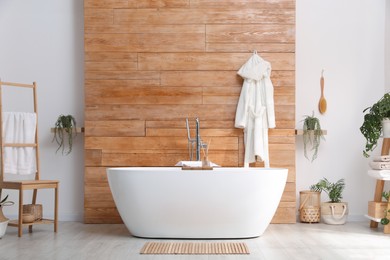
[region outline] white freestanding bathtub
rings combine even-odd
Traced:
[[[107,172],[109,184],[118,210],[127,228],[133,236],[151,238],[198,238],[203,239],[222,238],[248,238],[261,236],[271,221],[279,203],[284,189],[287,177],[288,169],[264,168],[215,168],[211,170],[183,170],[179,167],[128,167],[126,168],[108,168]]]

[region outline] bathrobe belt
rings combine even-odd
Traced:
[[[264,116],[266,109],[263,105],[256,114],[253,106],[249,106],[249,118],[247,127],[245,129],[244,139],[245,143],[245,154],[244,165],[248,167],[249,162],[256,161],[256,156],[259,156],[262,161],[264,161],[265,167],[269,167],[268,148],[268,131],[266,119]],[[258,134],[254,134],[256,130]]]

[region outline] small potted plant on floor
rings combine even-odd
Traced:
[[[72,150],[73,140],[76,135],[77,135],[76,126],[76,122],[75,118],[71,115],[60,115],[55,123],[54,132],[53,142],[56,141],[58,145],[58,147],[56,151],[57,153],[62,147],[62,154],[64,154],[64,152],[67,156]],[[66,143],[68,147],[66,150],[66,153],[65,151]]]
[[[321,128],[320,121],[317,117],[314,116],[314,111],[312,115],[313,116],[305,116],[303,122],[303,136],[304,152],[304,156],[309,160],[312,162],[317,158],[319,146],[322,138],[324,140],[323,132]],[[308,154],[308,149],[309,149],[314,152],[313,153],[310,160]]]
[[[348,206],[347,202],[341,202],[342,197],[342,193],[345,187],[345,183],[344,179],[339,179],[336,183],[332,183],[325,178],[324,178],[317,183],[311,186],[309,190],[322,192],[323,190],[327,194],[330,200],[329,202],[325,202],[321,203],[321,218],[324,223],[329,224],[345,224],[347,219],[348,211]]]
[[[7,201],[8,197],[8,194],[4,199],[0,200],[0,237],[1,239],[4,235],[6,231],[8,225],[9,219],[4,216],[2,209],[5,206],[10,206],[14,204],[15,203],[11,201]],[[0,189],[0,193],[1,195],[1,191]]]
[[[363,110],[363,113],[367,113],[364,116],[364,120],[360,130],[366,140],[366,144],[363,153],[365,157],[369,157],[369,152],[373,151],[376,148],[378,140],[383,133],[383,137],[390,137],[390,93],[386,93],[382,98],[370,107]]]

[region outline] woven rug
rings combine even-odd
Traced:
[[[223,242],[213,243],[179,242],[147,242],[143,247],[140,252],[140,254],[182,254],[207,255],[211,254],[211,255],[244,254],[249,254],[248,246],[244,243]]]

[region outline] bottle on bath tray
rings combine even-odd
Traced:
[[[207,156],[204,156],[202,161],[202,165],[203,169],[205,167],[211,167],[210,161],[209,161]]]

